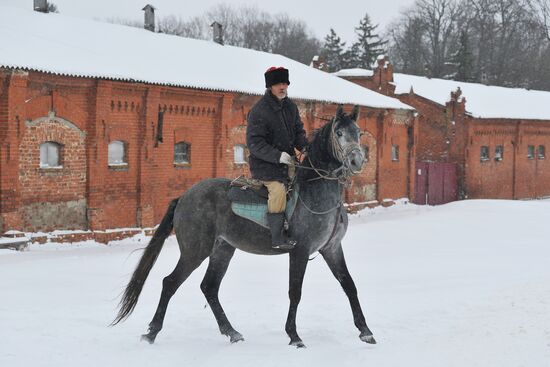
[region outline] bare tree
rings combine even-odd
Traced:
[[[438,77],[442,77],[446,75],[445,62],[450,59],[453,47],[456,43],[458,39],[457,28],[457,21],[461,13],[461,8],[455,0],[417,0],[416,7],[417,17],[423,20],[426,31],[427,43],[430,50],[428,55],[429,61],[427,65],[430,76]]]
[[[212,39],[210,25],[215,21],[223,25],[224,44],[248,48],[273,53],[279,53],[304,63],[309,63],[314,55],[318,54],[321,47],[320,42],[308,29],[307,25],[302,21],[291,18],[286,14],[279,14],[274,16],[255,7],[245,7],[235,8],[229,5],[222,4],[213,7],[203,15],[186,20],[172,15],[158,19],[159,32],[199,39]],[[114,23],[120,23],[128,25],[142,27],[142,23],[118,19],[107,20]]]
[[[385,38],[391,40],[388,51],[391,59],[396,69],[404,73],[416,75],[425,75],[425,70],[428,60],[428,51],[424,41],[425,27],[425,23],[417,16],[409,12],[405,12],[400,20],[393,23],[389,26],[390,32]]]
[[[540,23],[544,30],[547,40],[550,41],[550,0],[528,0],[527,2],[529,6],[534,12],[534,14]]]
[[[543,8],[538,8],[535,14],[533,1],[550,2],[550,0],[418,0],[412,8],[393,24],[388,37],[391,42],[389,47],[390,55],[395,62],[396,71],[439,77],[457,77],[460,73],[461,79],[496,85],[550,89],[550,44],[548,37],[548,29],[543,26]],[[422,70],[421,64],[426,65],[426,70]]]

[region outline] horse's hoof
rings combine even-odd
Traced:
[[[306,348],[306,345],[302,342],[304,341],[299,340],[295,341],[292,341],[288,344],[297,348]]]
[[[237,343],[242,341],[243,342],[245,341],[244,337],[239,333],[237,332],[230,334],[230,341],[233,345],[233,343]]]
[[[362,341],[371,344],[377,344],[377,343],[372,334],[366,335],[366,334],[364,335],[360,335],[361,342]]]
[[[150,344],[154,344],[155,338],[155,336],[151,336],[150,334],[143,334],[140,339],[142,341],[146,341]]]

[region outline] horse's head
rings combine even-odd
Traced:
[[[359,114],[359,107],[355,105],[351,114],[345,114],[341,105],[337,109],[335,118],[332,122],[331,131],[331,148],[333,157],[341,163],[349,175],[354,175],[360,172],[365,159],[363,152],[360,146],[360,138],[361,132],[359,127],[356,122]]]

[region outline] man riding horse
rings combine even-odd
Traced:
[[[247,145],[250,152],[249,163],[252,177],[261,181],[268,189],[268,212],[267,217],[271,232],[272,247],[285,250],[292,250],[296,242],[287,239],[284,233],[284,214],[286,206],[286,185],[290,177],[294,176],[295,149],[302,150],[307,144],[306,134],[296,104],[287,97],[287,89],[290,83],[288,70],[282,67],[271,67],[264,73],[266,89],[264,96],[252,107],[247,120]]]

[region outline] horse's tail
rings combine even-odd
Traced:
[[[179,199],[173,199],[170,203],[166,213],[145,250],[125,290],[122,298],[119,304],[119,312],[111,325],[115,325],[128,318],[133,311],[137,303],[144,284],[152,268],[156,261],[166,239],[170,234],[173,228],[173,219],[176,206]]]

